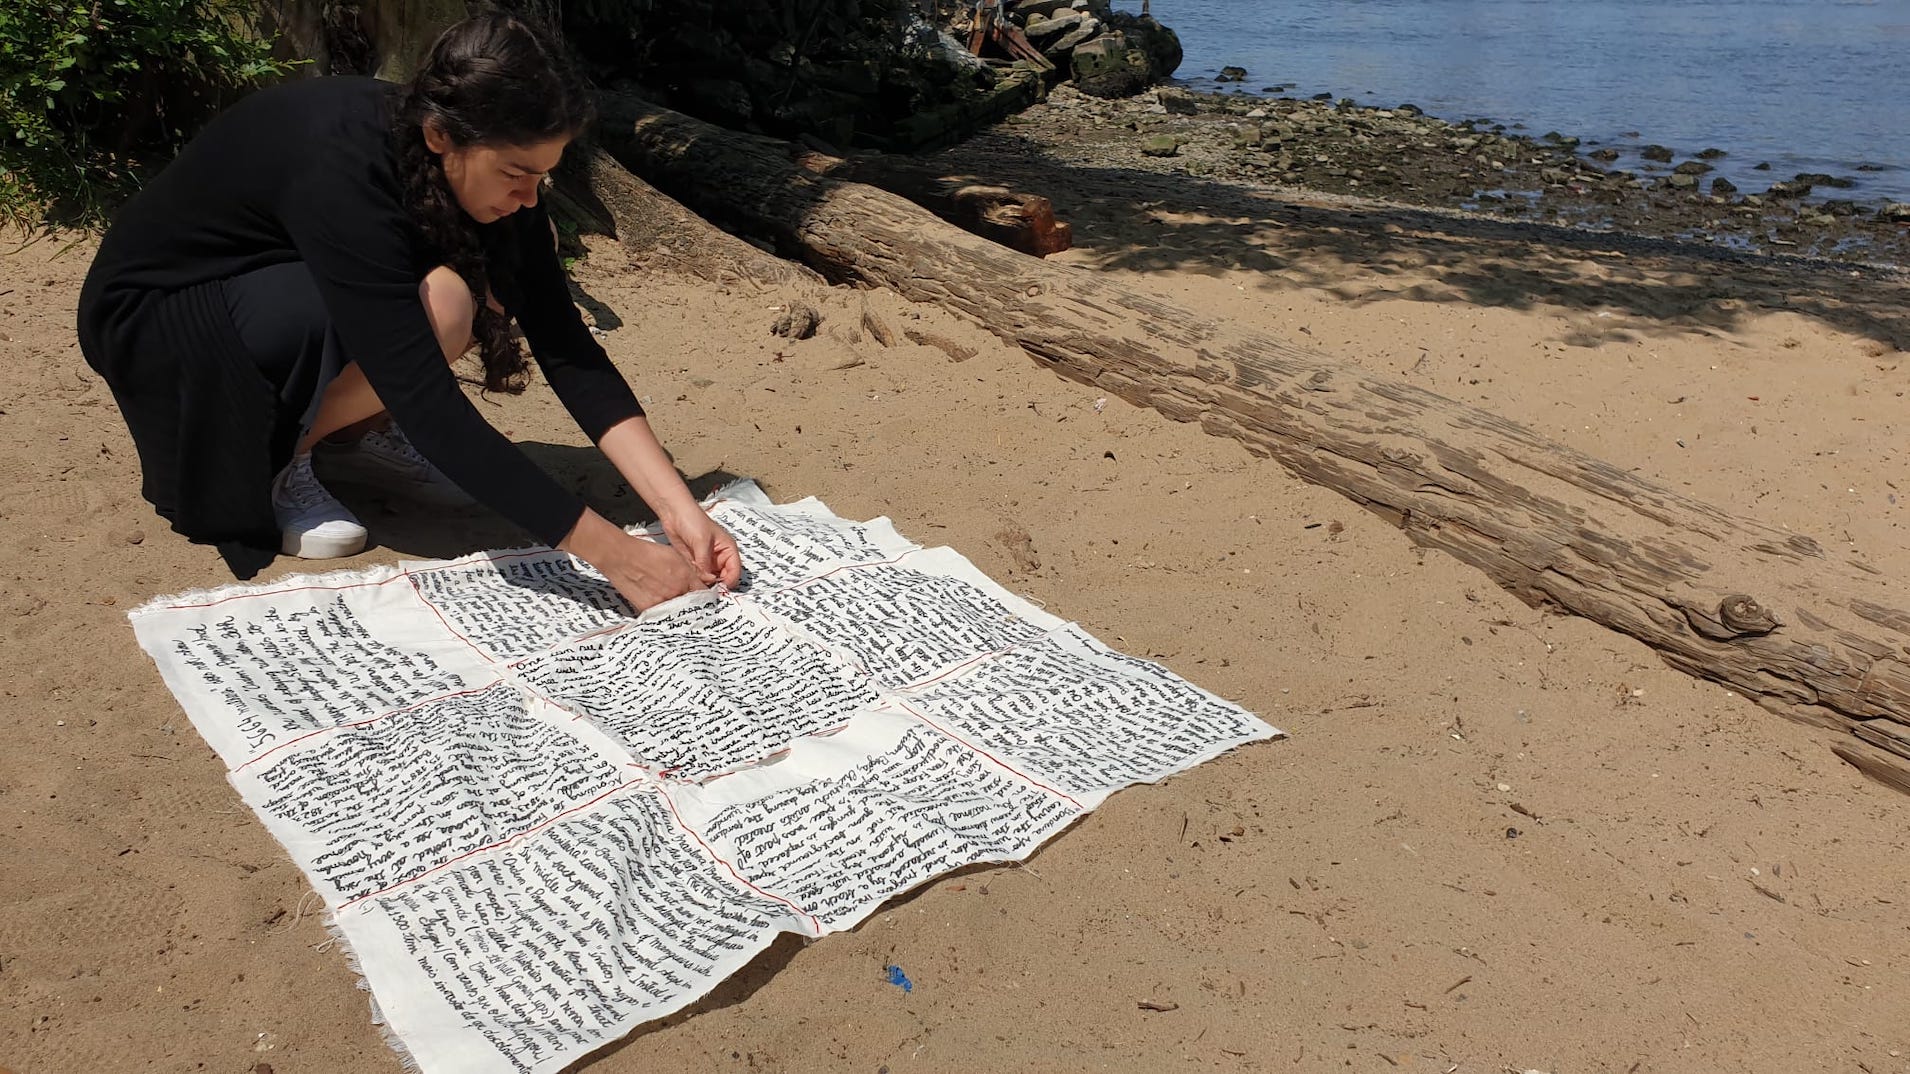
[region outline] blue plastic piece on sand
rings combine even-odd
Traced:
[[[889,964],[886,968],[886,978],[888,983],[899,987],[906,993],[912,992],[913,983],[899,966]]]

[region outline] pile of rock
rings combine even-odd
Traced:
[[[1008,16],[1034,46],[1085,94],[1102,98],[1129,97],[1170,76],[1182,60],[1182,49],[1176,33],[1150,16],[1114,10],[1109,0],[1014,0],[1008,8]]]

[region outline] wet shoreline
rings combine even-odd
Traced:
[[[1002,126],[1074,161],[1463,212],[1495,220],[1541,224],[1595,234],[1624,234],[1756,255],[1780,255],[1901,269],[1910,265],[1910,206],[1851,198],[1844,175],[1771,175],[1772,189],[1743,190],[1714,172],[1724,149],[1681,157],[1661,147],[1639,147],[1655,159],[1635,163],[1556,131],[1538,137],[1486,121],[1447,122],[1412,107],[1376,108],[1354,102],[1192,90],[1168,85],[1122,101],[1087,97],[1064,85]]]

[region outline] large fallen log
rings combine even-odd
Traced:
[[[763,288],[804,287],[822,282],[813,270],[778,257],[720,229],[635,176],[602,150],[590,150],[564,162],[549,193],[554,208],[586,231],[612,237],[652,268],[689,275],[719,283],[742,280]]]
[[[814,151],[796,153],[795,163],[818,175],[875,186],[903,197],[958,227],[1026,254],[1044,256],[1068,250],[1072,244],[1072,226],[1056,219],[1050,198],[989,183],[972,176],[955,175],[892,155],[841,157]]]
[[[1262,334],[1234,331],[1092,272],[1044,263],[976,238],[883,191],[810,174],[764,144],[641,102],[622,100],[607,105],[604,144],[634,170],[698,211],[746,233],[762,236],[834,279],[877,285],[960,312],[1065,375],[1229,438],[1397,523],[1415,542],[1456,555],[1527,601],[1585,616],[1653,647],[1675,668],[1728,686],[1791,718],[1847,732],[1837,752],[1870,775],[1910,788],[1910,612],[1896,606],[1903,583],[1803,536],[1734,516],[1571,449],[1508,420],[1411,385],[1384,379]]]

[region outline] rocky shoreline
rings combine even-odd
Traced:
[[[1742,192],[1726,180],[1706,177],[1721,150],[1708,150],[1680,162],[1664,147],[1645,147],[1646,162],[1636,170],[1606,167],[1616,154],[1605,148],[1583,151],[1578,139],[1553,132],[1536,138],[1484,121],[1453,123],[1426,115],[1410,104],[1388,109],[1361,106],[1349,99],[1293,99],[1160,86],[1135,96],[1114,99],[1092,96],[1064,83],[996,129],[1036,141],[1059,162],[1157,172],[1469,212],[1497,219],[1700,243],[1729,250],[1901,267],[1910,266],[1910,203],[1863,204],[1837,196],[1850,181],[1827,174],[1776,180],[1768,191]]]

